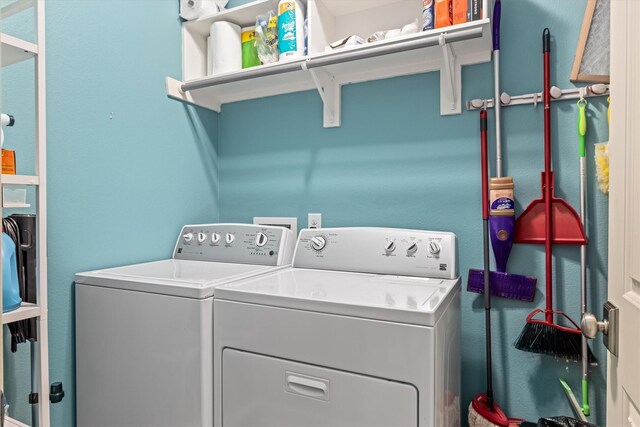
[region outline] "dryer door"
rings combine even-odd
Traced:
[[[225,348],[223,352],[222,368],[223,372],[222,383],[222,418],[224,427],[243,426],[277,426],[314,427],[318,426],[381,427],[416,426],[418,422],[418,392],[412,385],[331,369]]]

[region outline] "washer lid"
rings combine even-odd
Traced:
[[[226,283],[283,268],[257,265],[228,263],[193,261],[168,259],[159,261],[80,273],[76,273],[75,280],[77,284],[97,286],[136,291],[201,299],[213,296],[215,287]]]
[[[449,301],[460,288],[460,279],[454,280],[368,274],[292,268],[267,275],[222,286],[216,289],[216,299],[220,299],[349,316],[430,326],[435,325]]]

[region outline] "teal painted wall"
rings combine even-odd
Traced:
[[[47,53],[50,377],[65,382],[67,398],[52,408],[52,425],[67,426],[75,423],[73,274],[78,271],[167,257],[180,224],[203,221],[250,221],[253,216],[298,216],[299,226],[305,226],[307,212],[322,212],[325,226],[379,226],[450,230],[458,234],[460,271],[464,277],[469,267],[481,267],[478,119],[477,111],[449,117],[440,116],[437,72],[343,87],[342,128],[322,129],[322,105],[315,91],[225,105],[220,115],[184,106],[165,97],[164,76],[180,77],[180,30],[177,0],[141,1],[47,0]],[[496,401],[511,415],[534,420],[539,416],[571,413],[556,378],[563,376],[578,390],[580,365],[517,351],[512,347],[529,312],[544,303],[540,290],[533,304],[496,299],[493,303]],[[548,25],[554,37],[552,83],[571,88],[568,78],[586,0],[507,0],[503,1],[502,88],[513,95],[541,90],[541,30]],[[506,173],[516,178],[519,213],[539,194],[539,173],[542,169],[542,109],[522,106],[503,110]],[[20,171],[32,169],[32,115],[30,64],[2,69],[2,105],[26,124],[12,129],[10,145],[17,149]],[[557,194],[578,206],[577,143],[575,132],[576,108],[572,102],[555,103],[552,111]],[[483,309],[480,297],[463,292],[463,408],[484,386]],[[592,166],[589,171],[590,307],[597,313],[606,296],[607,236],[607,198],[597,191]],[[577,319],[579,311],[579,249],[555,248],[556,304]],[[28,384],[28,351],[23,347],[17,356],[5,356],[6,387],[15,417],[29,422],[29,409],[25,402]],[[463,69],[463,99],[492,96],[490,63]],[[543,248],[518,245],[510,261],[510,271],[544,277]],[[605,353],[599,341],[592,346],[602,365],[593,370],[593,419],[603,425],[605,413]],[[600,100],[589,104],[588,156],[593,157],[593,143],[607,139],[604,103]],[[246,123],[262,124],[265,110],[274,115],[263,136]],[[10,21],[18,36],[31,22],[27,16]],[[238,6],[242,0],[231,0],[229,6]]]
[[[51,406],[52,426],[70,426],[75,424],[74,274],[80,271],[169,257],[178,232],[183,223],[218,222],[217,135],[217,114],[185,106],[166,97],[165,76],[181,76],[181,40],[178,2],[174,0],[139,1],[47,0],[46,9],[48,160],[49,344],[51,381],[63,381],[66,392],[64,402]],[[33,61],[2,69],[2,104],[5,111],[15,114],[18,121],[11,133],[9,145],[17,150],[19,173],[33,172],[33,153],[30,149],[33,139]],[[5,351],[5,379],[13,416],[30,423],[30,410],[26,402],[28,391],[28,347],[23,345],[17,356]],[[32,18],[26,12],[5,23],[3,31],[29,38],[32,27]]]
[[[307,212],[322,212],[324,226],[382,226],[454,231],[458,235],[460,272],[465,279],[469,267],[482,267],[480,208],[478,112],[466,112],[457,116],[444,117],[439,114],[439,77],[437,72],[343,87],[341,128],[322,129],[322,105],[318,94],[313,91],[225,105],[219,117],[220,213],[222,221],[251,221],[253,216],[296,216],[300,226],[305,226]],[[557,378],[565,378],[579,394],[580,365],[519,351],[513,347],[529,312],[544,305],[544,247],[518,245],[513,251],[509,265],[512,272],[537,275],[540,281],[534,304],[501,299],[494,300],[494,357],[496,400],[509,415],[535,420],[540,416],[572,414]],[[586,0],[504,0],[503,5],[502,75],[503,89],[512,95],[540,91],[542,84],[541,32],[547,25],[553,34],[552,83],[563,88],[574,86],[568,80]],[[543,167],[543,136],[542,107],[524,106],[504,109],[505,172],[515,178],[519,213],[540,193],[539,174]],[[608,139],[603,99],[589,105],[589,224],[590,308],[598,313],[606,295],[608,200],[596,189],[593,164],[593,143]],[[484,390],[484,323],[482,298],[464,291],[462,297],[462,401],[464,416],[472,396]],[[576,131],[577,108],[571,101],[553,105],[552,110],[556,193],[578,207],[578,151]],[[556,305],[579,320],[579,249],[575,247],[554,248]],[[463,69],[463,99],[492,96],[492,64],[483,64]],[[593,372],[592,408],[595,422],[605,423],[606,354],[599,340],[591,345],[601,363]],[[244,2],[232,0],[228,6],[236,6]]]

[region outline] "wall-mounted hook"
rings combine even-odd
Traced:
[[[557,99],[561,97],[562,95],[562,90],[559,88],[555,86],[552,86],[550,90],[550,95],[553,99]]]
[[[508,93],[504,92],[502,92],[502,93],[500,96],[500,102],[505,105],[509,105],[511,102],[511,97]]]

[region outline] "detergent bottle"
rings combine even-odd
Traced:
[[[19,292],[19,285],[17,271],[16,246],[10,236],[3,232],[2,235],[2,303],[3,313],[9,312],[19,308],[22,301]]]

